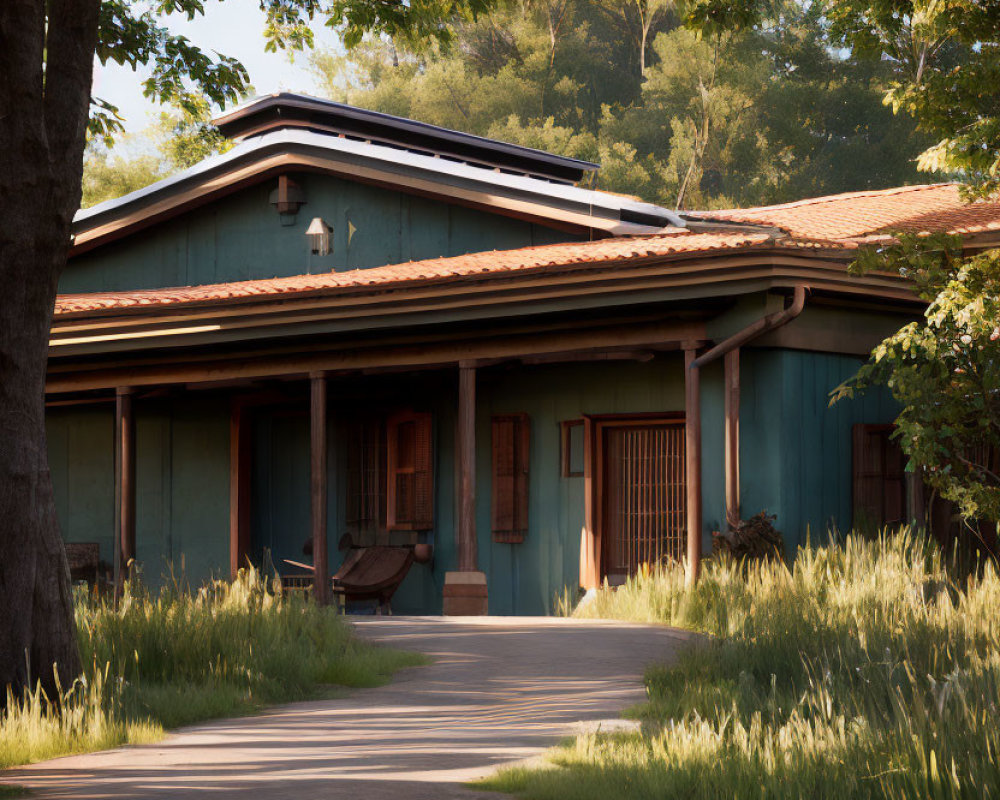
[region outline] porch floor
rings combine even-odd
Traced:
[[[532,757],[580,727],[611,727],[622,709],[644,699],[641,676],[648,663],[669,661],[693,634],[661,627],[550,618],[501,618],[386,617],[353,619],[361,636],[433,656],[433,664],[402,671],[390,685],[352,692],[340,698],[280,706],[258,716],[218,721],[182,729],[158,744],[53,760],[0,774],[0,780],[28,786],[34,798],[110,798],[187,800],[210,793],[217,798],[256,797],[270,800],[347,798],[392,799],[497,797],[465,788],[463,783],[488,774],[501,764]]]

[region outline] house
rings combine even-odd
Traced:
[[[314,562],[320,594],[346,555],[338,546],[407,548],[420,553],[392,601],[396,613],[543,614],[560,591],[622,580],[645,562],[698,555],[711,547],[711,533],[762,508],[774,513],[790,547],[833,526],[847,529],[861,513],[878,525],[917,513],[887,432],[897,410],[884,391],[828,407],[829,392],[854,372],[876,342],[922,312],[921,304],[900,276],[848,274],[856,248],[898,229],[960,231],[972,248],[1000,240],[1000,206],[962,204],[953,185],[917,186],[820,198],[768,208],[685,214],[584,187],[596,165],[303,96],[280,94],[254,100],[216,120],[233,149],[150,187],[79,212],[52,328],[47,392],[50,463],[65,540],[99,544],[102,559],[119,567],[134,559],[150,584],[173,571],[192,581],[233,573],[248,561],[291,573]]]

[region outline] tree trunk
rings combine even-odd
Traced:
[[[99,0],[4,0],[0,5],[0,170],[0,376],[0,610],[0,689],[9,685],[16,692],[38,680],[52,697],[57,679],[67,689],[80,670],[68,566],[58,527],[48,466],[45,424],[45,384],[48,341],[58,279],[66,262],[72,217],[79,205],[83,155],[94,51],[96,46]]]

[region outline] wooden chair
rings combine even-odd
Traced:
[[[365,600],[377,600],[379,613],[391,613],[391,598],[406,576],[414,561],[414,548],[409,546],[382,546],[358,547],[348,546],[343,564],[331,578],[333,591],[344,603]],[[315,569],[312,565],[286,559],[286,563],[311,572]],[[289,576],[298,583],[304,576]]]

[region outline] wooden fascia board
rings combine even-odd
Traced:
[[[514,358],[575,352],[605,347],[651,347],[678,346],[681,342],[704,339],[704,323],[690,322],[621,327],[572,333],[513,335],[487,340],[471,340],[414,345],[406,347],[355,349],[348,345],[340,351],[331,349],[295,356],[256,358],[250,352],[240,357],[229,353],[212,361],[163,365],[152,362],[139,366],[94,369],[87,371],[49,376],[46,389],[48,394],[109,389],[120,386],[138,387],[154,385],[207,383],[220,381],[305,376],[318,372],[371,370],[385,368],[421,368],[453,366],[463,362]]]
[[[525,319],[505,329],[509,335],[524,337],[535,335],[579,334],[584,331],[611,330],[627,327],[633,330],[642,325],[651,326],[663,324],[665,319],[675,320],[676,315],[648,311],[640,315],[628,312],[599,318],[548,320]],[[352,345],[357,349],[373,346],[386,347],[404,347],[416,344],[441,344],[455,342],[454,331],[436,327],[419,331],[419,336],[410,330],[400,329],[377,332],[367,339],[351,338]],[[329,341],[310,341],[260,342],[252,348],[253,354],[260,357],[286,356],[309,352],[319,352],[330,348]],[[226,357],[214,351],[205,351],[192,355],[178,348],[156,354],[157,363],[183,364],[216,360]],[[104,366],[138,366],[145,363],[147,355],[139,353],[124,352],[113,358],[91,363],[87,369],[100,369]],[[495,326],[473,328],[463,333],[463,339],[470,341],[487,340],[496,336]],[[70,372],[80,369],[78,365],[60,361],[50,361],[49,373]],[[694,316],[687,319],[702,320],[704,316]]]
[[[155,307],[145,306],[60,314],[55,319],[52,332],[96,330],[121,327],[170,324],[182,319],[188,322],[219,319],[320,311],[324,314],[339,306],[349,306],[351,315],[358,315],[362,306],[381,305],[454,296],[457,290],[465,295],[488,294],[514,289],[546,287],[566,288],[568,295],[579,284],[621,282],[645,276],[700,280],[720,272],[751,267],[770,270],[785,277],[806,281],[820,272],[842,279],[847,289],[860,288],[867,294],[875,293],[894,300],[918,301],[908,284],[898,276],[873,273],[867,276],[848,276],[844,263],[791,255],[786,251],[755,250],[716,255],[695,254],[688,257],[661,257],[633,258],[593,265],[575,263],[559,266],[545,266],[514,271],[396,282],[378,286],[339,287],[269,295],[253,295],[216,300],[187,302],[161,306],[158,315]]]
[[[161,199],[92,227],[86,227],[75,235],[70,257],[81,254],[98,246],[149,227],[249,186],[290,171],[300,171],[327,174],[387,189],[488,211],[574,232],[596,229],[612,234],[628,228],[649,232],[652,228],[625,223],[610,217],[595,216],[544,205],[540,200],[519,199],[509,194],[492,194],[425,178],[379,169],[350,161],[292,152],[286,152],[263,157],[206,178],[194,185],[171,193]]]
[[[554,286],[549,279],[517,281],[498,291],[495,286],[477,283],[452,289],[446,296],[436,293],[417,298],[409,296],[401,302],[363,306],[357,302],[312,304],[309,309],[287,303],[278,313],[215,316],[181,314],[163,318],[154,323],[133,316],[117,324],[56,326],[53,332],[64,335],[65,345],[53,338],[50,356],[107,352],[127,346],[161,347],[170,344],[222,343],[255,338],[307,335],[420,323],[417,316],[426,316],[422,324],[495,316],[497,306],[508,306],[502,316],[538,313],[538,303],[565,300],[582,307],[584,298],[600,298],[599,304],[606,305],[610,296],[621,297],[636,293],[648,295],[634,302],[661,302],[670,297],[648,296],[652,291],[672,292],[677,300],[717,297],[757,290],[763,286],[782,289],[804,281],[817,290],[869,298],[875,288],[886,290],[877,278],[853,279],[845,284],[818,266],[805,277],[798,265],[765,264],[751,270],[738,263],[725,264],[714,258],[710,270],[703,268],[682,274],[675,270],[619,270],[612,274],[589,274],[565,276]],[[891,295],[897,301],[914,302],[912,293],[900,286]],[[450,312],[456,314],[448,320],[441,316]]]

